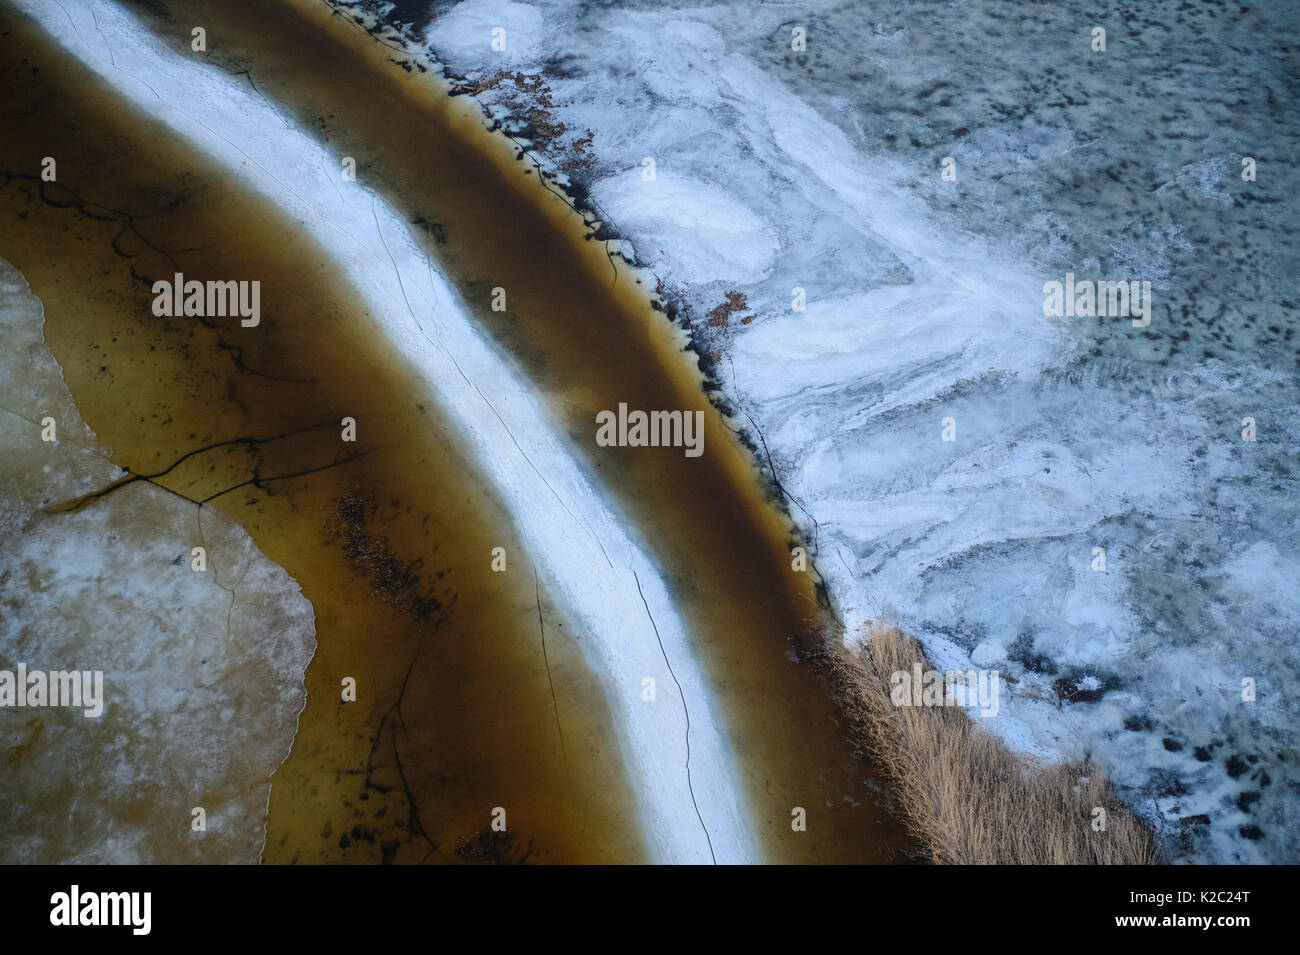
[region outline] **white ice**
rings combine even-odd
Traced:
[[[518,526],[523,542],[565,617],[576,623],[591,663],[605,677],[607,695],[620,729],[649,848],[655,860],[683,862],[751,862],[760,855],[731,754],[718,727],[712,696],[681,620],[649,553],[586,473],[535,390],[517,368],[477,329],[400,214],[360,183],[341,181],[339,160],[303,131],[294,128],[247,84],[199,60],[174,52],[116,4],[68,0],[56,5],[22,0],[20,5],[59,42],[136,106],[227,167],[229,173],[300,221],[334,258],[340,271],[372,306],[377,332],[389,336],[421,371],[447,418],[457,426]],[[656,704],[641,702],[642,678],[654,677],[660,690]],[[675,695],[678,681],[690,716],[688,784],[686,719]],[[647,615],[634,570],[651,612]]]

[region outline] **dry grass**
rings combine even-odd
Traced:
[[[864,748],[891,778],[903,818],[933,862],[951,864],[1151,864],[1161,862],[1151,831],[1123,807],[1108,779],[1096,767],[1083,762],[1036,766],[978,727],[961,707],[895,706],[890,697],[892,673],[911,670],[915,661],[930,670],[919,643],[894,628],[874,625],[864,632],[865,646],[835,653],[830,663],[835,688]],[[1093,831],[1093,807],[1105,809],[1106,830]]]

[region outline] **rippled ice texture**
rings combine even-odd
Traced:
[[[679,295],[728,402],[757,422],[846,623],[891,616],[922,638],[938,665],[991,667],[1016,676],[992,725],[1019,747],[1042,754],[1089,754],[1110,766],[1124,796],[1156,826],[1172,853],[1200,861],[1296,861],[1296,704],[1287,691],[1297,681],[1296,414],[1296,77],[1293,46],[1300,6],[1154,3],[1140,6],[966,2],[681,4],[464,1],[384,7],[453,71],[475,81],[508,73],[479,97],[595,204],[634,255]],[[1044,318],[1042,284],[1070,270],[1081,279],[1150,280],[1155,304],[1149,328],[1116,318]],[[749,306],[713,327],[702,319],[734,289]],[[1241,180],[1242,156],[1258,160],[1257,182]],[[791,50],[792,27],[806,29],[807,53]],[[1107,29],[1107,51],[1091,50],[1093,26]],[[793,287],[806,289],[807,311],[791,310]],[[941,180],[940,161],[955,159],[957,181]],[[1258,700],[1242,701],[1242,679],[1256,680]],[[490,48],[496,26],[506,28],[506,51]],[[1256,420],[1257,441],[1242,440],[1244,417]],[[941,441],[942,419],[953,418],[956,440]],[[1105,548],[1106,571],[1093,570],[1096,547]]]

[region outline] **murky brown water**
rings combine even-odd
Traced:
[[[507,517],[480,490],[485,484],[399,356],[386,349],[352,292],[336,283],[313,241],[191,151],[172,145],[165,130],[133,114],[19,18],[5,14],[0,41],[6,97],[0,107],[0,168],[17,175],[0,190],[0,253],[22,271],[46,308],[46,336],[85,417],[122,464],[141,474],[157,473],[191,450],[240,437],[268,438],[255,446],[228,446],[191,457],[158,482],[196,501],[248,480],[256,467],[267,479],[320,467],[359,451],[362,457],[303,477],[234,490],[208,503],[246,526],[263,552],[291,572],[316,610],[318,651],[308,673],[308,702],[291,757],[276,775],[267,861],[457,860],[468,842],[472,857],[566,861],[637,860],[643,852],[603,693],[552,618],[547,650],[564,732],[562,753],[541,646],[534,579]],[[260,277],[263,321],[255,330],[221,319],[219,330],[153,316],[150,286],[132,276],[170,276],[173,259],[188,278]],[[495,806],[508,806],[512,838],[478,840]],[[58,182],[43,185],[33,178],[46,154],[58,160]],[[489,573],[490,550],[507,546],[514,572]],[[346,414],[360,422],[356,445],[341,443],[339,421]],[[358,702],[340,703],[340,680],[357,679]],[[219,341],[240,347],[244,370]]]
[[[260,491],[244,488],[213,502],[248,527],[261,549],[298,579],[317,612],[320,649],[309,673],[309,701],[295,746],[273,785],[267,861],[446,859],[485,826],[491,806],[511,804],[517,842],[475,845],[500,857],[586,861],[642,857],[605,704],[573,648],[560,639],[548,644],[570,770],[566,775],[540,650],[532,576],[487,573],[490,546],[515,543],[506,518],[479,493],[472,463],[447,435],[400,358],[381,348],[349,292],[335,284],[311,240],[229,187],[223,176],[105,96],[10,19],[4,39],[6,86],[20,91],[3,105],[6,130],[22,119],[25,134],[0,146],[3,169],[37,171],[41,155],[60,154],[60,183],[107,207],[150,213],[135,224],[156,247],[198,250],[173,253],[188,277],[263,276],[263,326],[247,336],[233,323],[216,332],[151,316],[148,289],[130,276],[172,271],[129,230],[112,246],[124,223],[91,206],[78,211],[69,194],[19,179],[6,185],[1,253],[19,266],[47,307],[49,341],[90,424],[135,471],[160,470],[191,448],[241,435],[271,436],[329,421],[329,426],[258,446],[263,475],[289,473],[340,454],[336,422],[346,413],[366,422],[359,459]],[[619,274],[565,203],[545,191],[506,141],[485,131],[472,101],[447,98],[431,77],[400,70],[387,50],[319,2],[175,1],[148,5],[168,11],[171,42],[187,46],[191,24],[207,28],[210,54],[249,71],[258,88],[343,155],[356,155],[363,178],[415,221],[423,216],[445,240],[434,251],[483,324],[521,361],[663,564],[720,702],[766,857],[772,861],[883,861],[905,840],[876,804],[865,765],[852,754],[820,676],[793,653],[817,647],[826,622],[809,576],[790,570],[790,523],[762,497],[752,460],[705,398],[693,359],[629,270]],[[679,449],[597,448],[594,415],[621,402],[638,409],[704,409],[705,454],[692,460]],[[167,476],[168,486],[201,497],[248,477],[250,452],[239,448],[193,459]],[[338,680],[357,674],[366,703],[338,705]],[[246,369],[307,382],[277,381],[237,368],[217,336],[240,345]],[[493,286],[507,288],[509,309],[493,314],[487,299]],[[808,832],[790,831],[793,806],[808,809]]]

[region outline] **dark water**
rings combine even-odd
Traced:
[[[610,224],[700,317],[733,291],[746,297],[753,324],[718,331],[698,320],[694,330],[717,355],[727,397],[750,407],[790,491],[808,507],[806,532],[819,534],[831,594],[846,614],[865,606],[897,620],[954,665],[969,655],[1021,679],[1007,707],[1012,738],[1094,755],[1113,772],[1128,799],[1181,851],[1216,861],[1288,861],[1300,851],[1294,816],[1297,710],[1286,689],[1300,673],[1293,580],[1300,570],[1294,437],[1300,422],[1296,332],[1297,4],[913,2],[618,3],[484,4],[519,40],[504,59],[477,38],[482,22],[466,8],[438,2],[420,39],[469,82],[494,82],[483,102],[598,199]],[[1152,283],[1151,325],[1116,317],[1045,320],[1033,291],[1070,272],[1082,279]],[[655,157],[678,210],[648,199],[634,177],[643,157]],[[1057,711],[1055,689],[1084,681],[1102,692]],[[936,441],[937,422],[950,414],[970,440]],[[791,286],[809,290],[807,321],[790,313]],[[1244,678],[1271,688],[1252,701],[1240,697]],[[513,71],[540,93],[496,81]],[[1104,571],[1089,564],[1095,547],[1110,555]],[[791,49],[793,28],[806,31],[807,50]],[[580,165],[569,154],[582,136],[589,146]],[[955,160],[956,181],[940,176],[944,158]],[[1091,48],[1096,27],[1106,29],[1106,50]]]
[[[280,436],[349,414],[366,423],[360,457],[340,463],[332,426],[260,442],[254,456],[262,475],[296,474],[307,460],[330,466],[303,477],[224,495],[212,503],[246,527],[264,553],[288,570],[315,607],[320,648],[308,674],[308,703],[291,756],[273,780],[266,861],[633,861],[642,856],[639,834],[604,698],[571,642],[549,643],[549,675],[539,646],[538,599],[531,574],[490,575],[484,555],[514,532],[475,472],[471,452],[454,441],[401,358],[385,349],[351,292],[338,284],[313,244],[155,126],[126,110],[15,19],[4,42],[10,76],[40,67],[7,104],[6,129],[25,116],[24,135],[6,143],[5,169],[31,169],[53,150],[79,159],[60,168],[60,185],[104,208],[151,211],[113,247],[124,220],[95,218],[70,199],[42,200],[37,183],[12,178],[3,254],[21,269],[47,308],[47,338],[90,425],[136,470],[158,470],[195,447],[236,436]],[[390,61],[390,52],[319,4],[148,4],[156,28],[180,48],[193,21],[222,38],[213,59],[249,81],[341,155],[351,155],[382,194],[438,238],[437,257],[482,322],[533,375],[580,449],[659,556],[716,691],[767,858],[778,861],[880,861],[906,842],[879,806],[870,770],[854,753],[820,676],[798,657],[818,648],[827,619],[809,576],[790,571],[791,525],[764,499],[751,458],[705,400],[695,363],[629,271],[615,276],[605,250],[473,114]],[[263,324],[255,336],[156,319],[141,275],[170,272],[173,258],[189,277],[263,275]],[[594,446],[594,412],[623,401],[640,408],[699,408],[706,411],[706,456],[687,459],[676,449],[634,456]],[[251,456],[243,451],[195,459],[169,476],[169,487],[198,500],[248,477]],[[515,805],[509,838],[485,832],[492,806]],[[357,675],[364,703],[339,705],[337,687],[343,675]],[[806,834],[789,831],[790,807],[809,806],[816,822]],[[512,308],[502,316],[488,310],[486,291],[508,285]]]
[[[605,699],[572,642],[550,640],[548,673],[540,650],[537,590],[512,525],[400,356],[389,351],[351,290],[337,283],[311,240],[192,151],[172,144],[166,130],[130,112],[18,17],[6,15],[0,49],[6,76],[4,170],[3,256],[19,267],[46,308],[46,336],[85,417],[123,466],[154,474],[195,449],[241,437],[259,438],[257,445],[223,447],[189,458],[159,483],[197,501],[261,474],[267,483],[229,492],[207,504],[248,528],[264,554],[290,571],[315,609],[318,649],[307,676],[308,702],[289,761],[275,774],[267,861],[636,861],[643,850]],[[261,276],[263,322],[254,330],[226,321],[218,330],[153,316],[149,278],[171,274],[174,265],[190,277]],[[59,182],[43,186],[27,176],[45,154],[59,157]],[[484,836],[494,805],[511,806],[511,836]],[[490,574],[488,554],[499,544],[517,556],[515,574]],[[338,441],[344,414],[361,422],[355,453]],[[566,751],[559,744],[551,685],[562,696]],[[358,681],[358,702],[340,704],[340,682],[347,675]],[[543,592],[540,607],[554,633],[558,627]],[[301,478],[275,478],[324,466]]]

